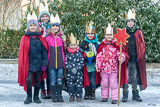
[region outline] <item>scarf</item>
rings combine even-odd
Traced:
[[[72,54],[74,54],[75,51],[79,50],[79,47],[75,48],[77,49],[72,49],[68,47],[68,52]]]

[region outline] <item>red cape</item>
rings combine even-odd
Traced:
[[[121,79],[120,84],[122,88],[124,86],[122,85],[127,83],[127,74],[126,69],[127,61],[126,60],[122,63],[121,68]],[[106,45],[104,44],[106,43],[102,42],[99,47],[97,51],[97,54],[102,51],[102,48]],[[113,47],[118,48],[116,49],[120,50],[120,46],[118,45],[115,44],[117,43],[113,43]],[[101,81],[101,77],[100,76],[97,78],[95,79],[98,80],[99,84]],[[122,50],[122,51],[126,56],[127,57],[129,56]],[[100,75],[100,73],[98,72],[95,73],[98,75]],[[100,77],[100,78],[99,79],[99,77]]]
[[[89,86],[90,86],[90,84],[88,76],[87,68],[84,60],[84,64],[83,75],[84,73],[83,78],[83,87],[85,88]],[[99,73],[98,76],[96,72],[96,85],[98,85],[99,81],[98,77],[99,79],[100,77]],[[86,53],[84,51],[83,53],[83,57],[85,58],[86,57]]]
[[[141,84],[139,84],[143,86],[142,87],[143,90],[147,87],[146,68],[145,53],[145,44],[143,36],[142,31],[138,29],[134,34],[134,37],[136,45],[137,58],[138,66],[139,70],[137,71],[139,71]],[[125,47],[125,51],[129,56],[128,51],[128,42]],[[129,59],[130,58],[127,58],[127,62]]]
[[[85,63],[84,61],[84,64],[83,75],[84,73],[83,78],[83,87],[85,88],[89,86],[90,86],[90,84],[88,76],[87,68]],[[95,70],[96,74],[96,85],[99,86],[101,80],[100,73],[97,73]],[[85,58],[86,57],[86,53],[84,51],[83,53],[83,57]]]
[[[29,49],[30,41],[30,37],[26,35],[24,35],[21,39],[20,45],[19,48],[19,55],[18,60],[19,58],[18,63],[18,82],[20,86],[23,86],[25,91],[27,92],[27,88],[26,81],[27,76],[29,67]],[[38,38],[39,38],[46,49],[47,51],[47,43],[44,37],[41,36],[43,35],[39,35]],[[46,77],[46,71],[42,72],[41,73],[41,80],[44,80]],[[34,84],[34,77],[33,75],[32,82],[32,87]]]

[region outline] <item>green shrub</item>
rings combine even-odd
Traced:
[[[7,28],[7,30],[2,30],[0,34],[0,40],[1,38],[0,43],[0,47],[1,45],[0,52],[0,58],[9,58],[11,59],[18,58],[18,51],[21,38],[24,34],[24,31],[20,30],[12,30]]]
[[[159,22],[160,16],[160,9],[159,2],[155,3],[150,0],[62,0],[62,3],[59,2],[59,0],[54,0],[54,3],[50,0],[48,0],[49,6],[49,12],[53,14],[54,16],[57,12],[59,14],[61,21],[61,27],[63,30],[65,35],[67,35],[73,32],[81,42],[84,39],[85,29],[86,22],[92,20],[97,29],[97,33],[100,41],[104,38],[104,25],[107,25],[108,23],[115,22],[111,24],[115,29],[118,28],[124,28],[125,26],[125,11],[129,12],[128,11],[128,10],[134,8],[136,12],[137,27],[138,27],[142,30],[144,37],[144,38],[146,45],[146,61],[149,62],[160,62],[160,38],[159,40],[160,34],[160,20]],[[2,47],[0,51],[0,57],[3,58],[17,58],[19,42],[21,37],[24,33],[23,31],[26,27],[26,18],[21,23],[22,27],[20,31],[15,31],[7,29],[6,34],[3,33],[4,31],[1,34],[1,39],[0,43]],[[28,12],[32,12],[30,10],[30,5],[28,5],[28,6],[26,14],[26,17]],[[36,8],[34,5],[33,10],[35,10],[37,14],[37,8]]]

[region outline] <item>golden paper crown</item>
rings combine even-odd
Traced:
[[[108,26],[107,29],[105,25],[104,31],[105,35],[108,34],[113,34],[113,27],[111,27],[111,26],[108,22]]]
[[[40,14],[42,11],[48,11],[48,4],[46,2],[44,7],[43,3],[40,3],[39,10]]]
[[[33,11],[32,14],[32,16],[29,12],[27,16],[27,21],[31,20],[32,19],[36,20],[37,22],[37,14],[36,16],[35,11]]]
[[[54,17],[52,13],[51,15],[51,23],[59,23],[60,25],[60,19],[57,13],[55,17]]]
[[[68,34],[69,44],[73,43],[77,43],[76,38],[76,36],[75,38],[72,32],[70,37]]]
[[[127,15],[126,10],[125,12],[125,16],[126,20],[129,19],[134,19],[135,21],[136,17],[136,14],[134,8],[133,10],[133,14],[130,8]]]
[[[96,31],[96,28],[93,29],[92,26],[91,21],[89,24],[89,27],[87,23],[86,25],[86,33],[94,33],[95,35]]]

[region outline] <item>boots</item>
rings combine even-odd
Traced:
[[[128,100],[128,90],[123,89],[123,95],[122,102],[127,102]]]
[[[84,99],[89,99],[89,89],[85,88],[85,94]]]
[[[77,102],[81,102],[81,98],[78,97],[77,100]]]
[[[64,102],[64,101],[62,97],[62,85],[57,85],[57,98],[58,102]]]
[[[117,104],[117,100],[112,100],[111,104],[112,103],[113,104]]]
[[[50,86],[52,93],[52,102],[58,102],[57,97],[57,93],[56,95],[57,89],[57,85],[54,85]]]
[[[95,98],[95,89],[91,89],[90,96],[90,100],[94,100]]]
[[[44,88],[42,91],[41,89],[41,99],[46,99],[47,98],[46,93]]]
[[[33,98],[35,103],[41,103],[41,102],[38,96],[39,94],[39,87],[34,87],[34,98]]]
[[[27,97],[25,101],[24,100],[24,104],[28,104],[32,102],[32,89],[27,89]]]
[[[139,90],[137,89],[133,89],[132,91],[133,97],[132,95],[132,100],[134,100],[138,102],[142,102],[142,100],[139,95]]]
[[[76,97],[72,95],[72,97],[71,95],[69,101],[72,102],[73,102],[75,98]]]
[[[47,89],[47,98],[50,99],[52,98],[52,94],[50,90],[51,89]]]
[[[106,98],[102,98],[101,102],[107,102],[109,100]]]

